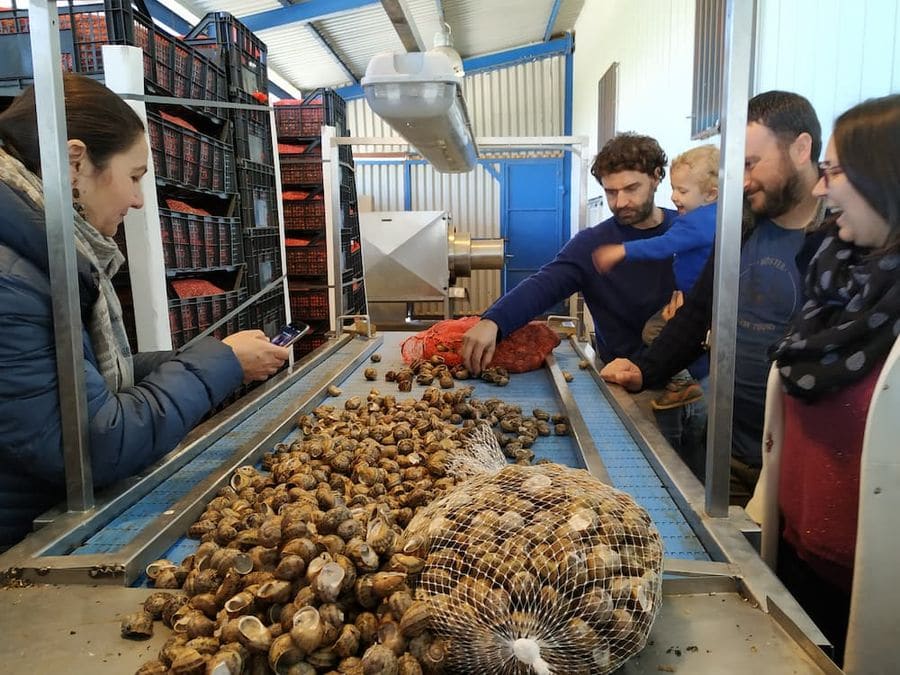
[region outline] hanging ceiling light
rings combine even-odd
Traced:
[[[449,31],[436,34],[434,48],[428,51],[399,54],[384,52],[373,57],[361,82],[369,106],[439,171],[459,173],[472,170],[476,164],[477,150],[462,92],[463,70],[461,56],[453,49]]]

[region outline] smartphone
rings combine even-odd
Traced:
[[[278,346],[287,347],[291,345],[304,336],[310,331],[310,326],[300,321],[296,321],[282,327],[277,335],[271,339],[271,343]]]

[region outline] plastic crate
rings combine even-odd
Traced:
[[[289,292],[289,298],[292,318],[313,321],[327,319],[329,315],[329,297],[327,288],[302,288],[290,287]]]
[[[342,235],[341,253],[342,273],[342,278],[345,282],[357,279],[362,278],[363,274],[361,245],[360,244],[358,235],[354,237],[349,237]]]
[[[169,269],[202,268],[237,265],[243,261],[243,245],[239,218],[188,214],[162,208],[159,210],[165,266]]]
[[[225,70],[212,62],[207,54],[186,44],[177,37],[167,33],[154,24],[143,1],[123,2],[119,0],[107,0],[90,4],[59,3],[60,38],[63,69],[95,77],[103,74],[102,46],[106,44],[133,45],[143,49],[145,79],[157,90],[171,94],[209,100],[226,100],[228,94]],[[0,82],[17,81],[22,87],[33,82],[33,71],[27,7],[0,11]]]
[[[343,303],[342,315],[361,314],[366,314],[366,304],[365,287],[363,281],[354,281],[343,286]]]
[[[273,167],[272,135],[270,117],[268,111],[243,110],[235,109],[232,113],[232,119],[234,130],[234,144],[237,160],[244,160]],[[239,94],[237,102],[247,104],[259,105],[258,101],[245,94]]]
[[[318,89],[306,96],[302,101],[290,100],[275,102],[276,131],[280,139],[320,137],[322,125],[335,127],[339,136],[348,136],[346,121],[346,103],[335,91],[329,89]]]
[[[324,242],[314,242],[304,246],[293,246],[288,243],[286,245],[286,264],[288,276],[322,276],[327,275],[327,250]]]
[[[169,317],[173,348],[181,347],[228,313],[237,308],[247,297],[246,288],[213,295],[169,300]],[[220,339],[240,330],[246,330],[249,326],[247,312],[241,312],[213,332],[214,336]]]
[[[261,330],[269,337],[274,337],[286,322],[284,295],[282,289],[277,289],[265,295],[250,307],[250,315],[252,327]]]
[[[224,142],[164,119],[156,113],[147,111],[147,120],[155,169],[157,177],[189,187],[219,193],[235,193],[234,155],[230,146]]]
[[[321,232],[325,230],[325,201],[320,197],[309,197],[305,199],[288,199],[289,192],[284,194],[283,205],[285,228],[288,229]]]
[[[189,44],[215,53],[227,69],[229,87],[234,92],[243,92],[251,95],[258,92],[264,94],[268,94],[267,53],[266,45],[248,28],[228,12],[213,12],[205,15],[184,39]]]
[[[323,167],[321,155],[317,153],[299,155],[283,154],[279,155],[282,182],[282,186],[311,186],[316,185],[321,186],[323,182]]]
[[[239,165],[237,174],[238,182],[238,190],[240,195],[242,224],[245,231],[257,228],[268,228],[277,227],[277,208],[276,199],[277,193],[274,169],[269,166],[242,161]]]
[[[307,335],[300,339],[295,345],[294,350],[295,358],[304,356],[325,344],[329,339],[323,332],[315,332]]]
[[[260,291],[274,280],[282,276],[279,236],[278,228],[259,228],[255,230],[244,230],[244,254],[247,265],[247,285],[251,294]]]

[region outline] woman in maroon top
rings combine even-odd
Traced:
[[[880,371],[900,332],[900,94],[866,101],[838,117],[813,194],[824,198],[832,211],[839,214],[810,265],[805,280],[806,303],[772,354],[783,389],[783,432],[777,496],[782,529],[777,558],[779,576],[835,646],[838,663],[842,661],[848,621],[859,508],[860,465],[867,414]]]

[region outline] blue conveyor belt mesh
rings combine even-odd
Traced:
[[[631,494],[651,515],[663,538],[667,557],[708,560],[707,554],[646,459],[588,372],[578,369],[579,357],[566,341],[553,352],[560,366],[574,375],[570,389],[615,486]],[[139,532],[224,462],[238,448],[249,444],[262,429],[279,417],[283,410],[305,396],[316,381],[350,359],[351,349],[345,346],[271,402],[212,445],[173,476],[119,516],[76,550],[77,554],[111,553],[129,543]],[[477,380],[467,382],[475,387],[474,396],[480,399],[500,398],[509,403],[520,405],[526,415],[539,406],[551,413],[562,412],[548,373],[543,370],[511,376],[509,387],[499,388]],[[397,393],[395,384],[383,382],[383,372],[400,367],[399,344],[404,334],[386,333],[380,352],[384,360],[377,365],[379,380],[371,383],[363,378],[363,370],[374,365],[366,361],[349,373],[339,385],[344,393],[332,402],[339,404],[349,396],[366,396],[373,387],[385,393]],[[582,458],[571,436],[540,437],[533,448],[538,459],[544,458],[570,466],[584,468]],[[163,556],[178,562],[195,550],[197,542],[183,537]],[[284,440],[290,442],[297,432],[292,430]]]

